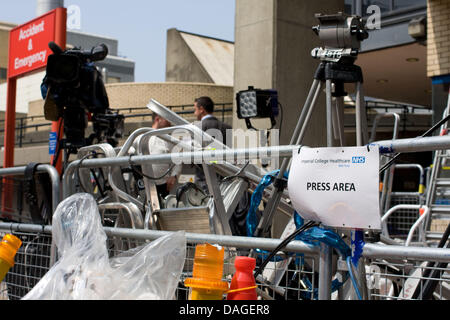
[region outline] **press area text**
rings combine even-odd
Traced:
[[[308,191],[335,191],[352,192],[356,192],[355,184],[347,182],[343,183],[339,183],[337,182],[333,183],[329,182],[307,182],[306,185]]]

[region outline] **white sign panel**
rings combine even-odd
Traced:
[[[381,224],[379,208],[379,151],[377,146],[371,146],[370,150],[366,147],[307,148],[302,148],[294,151],[288,182],[289,195],[295,210],[304,218],[308,220],[318,221],[329,227],[364,229],[381,229]]]

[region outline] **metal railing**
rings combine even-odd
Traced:
[[[24,193],[23,185],[25,177],[24,176],[26,169],[25,165],[20,167],[2,168],[0,170],[1,185],[2,185],[0,196],[2,208],[1,215],[2,220],[9,220],[21,222],[26,222],[31,221],[31,214]],[[50,180],[51,192],[51,214],[54,213],[61,200],[60,176],[57,170],[52,165],[41,164],[36,167],[36,173],[47,173]],[[41,243],[48,247],[44,256],[40,255],[36,263],[39,263],[38,270],[44,271],[46,266],[50,266],[54,263],[56,246],[48,238]],[[40,193],[40,198],[44,193],[49,191],[44,189]],[[36,243],[38,237],[31,241]],[[23,272],[27,272],[26,265]],[[42,276],[45,272],[38,274]],[[25,237],[25,240],[29,238]],[[48,263],[46,260],[48,257]]]
[[[45,116],[35,116],[16,118],[15,137],[15,146],[20,148],[32,144],[41,144],[48,143],[48,139],[26,141],[26,139],[29,134],[28,130],[32,130],[36,132],[41,128],[46,128],[50,129],[52,124],[49,122],[34,124],[26,124],[35,120],[45,120]],[[124,116],[125,120],[142,117],[143,119],[151,117],[152,113],[147,107],[133,107],[131,108],[111,109],[114,111],[120,111]],[[215,113],[222,122],[225,121],[226,114],[232,111],[232,103],[215,103]],[[176,106],[168,106],[169,109],[174,110],[178,115],[184,116],[193,115],[194,113],[193,105],[178,105]],[[5,120],[0,120],[0,134],[4,134],[4,124]],[[3,139],[0,139],[0,147],[3,146]],[[129,134],[125,133],[123,137],[127,137]],[[123,114],[124,112],[128,112],[130,114]]]
[[[45,120],[45,116],[41,115],[39,116],[33,116],[17,118],[16,121],[16,139],[15,146],[22,147],[31,144],[40,144],[47,143],[49,139],[41,140],[35,140],[30,142],[26,141],[26,138],[29,133],[28,130],[38,131],[39,128],[46,127],[51,128],[51,122],[32,124],[26,124],[35,120]],[[429,111],[427,107],[390,102],[366,101],[366,108],[369,110],[374,110],[388,112],[399,111],[400,115],[412,114]],[[130,107],[132,108],[111,109],[114,111],[127,112],[130,114],[124,114],[125,119],[129,119],[142,117],[145,118],[151,116],[151,112],[149,112],[147,107]],[[232,102],[228,103],[215,103],[215,114],[219,115],[221,122],[225,121],[225,114],[232,111]],[[193,105],[176,105],[174,106],[166,106],[170,109],[173,110],[181,116],[192,115],[194,114]],[[0,134],[4,132],[4,120],[0,120]],[[352,105],[346,105],[346,109],[353,109]],[[4,141],[0,138],[0,147]],[[382,124],[380,127],[384,127]]]
[[[363,249],[361,262],[366,264],[369,299],[377,300],[382,299],[413,299],[412,288],[420,293],[415,299],[422,299],[420,292],[426,280],[435,282],[433,293],[434,299],[446,299],[449,280],[450,249],[395,246],[388,246],[376,243],[367,243]],[[28,224],[0,223],[0,233],[12,233],[21,238],[24,242],[16,258],[16,264],[6,276],[0,297],[7,299],[21,299],[51,267],[49,256],[52,227]],[[319,248],[296,240],[289,243],[284,250],[276,256],[281,259],[294,255],[298,258],[284,270],[285,274],[276,285],[258,277],[258,294],[264,299],[273,299],[316,300],[319,288],[317,282],[319,275]],[[187,248],[184,269],[179,282],[176,298],[180,300],[187,300],[187,290],[183,285],[183,279],[192,276],[193,252],[195,245],[201,243],[217,244],[226,248],[223,279],[229,282],[234,271],[232,263],[234,257],[253,249],[274,250],[282,240],[265,238],[254,238],[208,234],[186,233]],[[167,231],[103,227],[108,239],[111,258],[122,251],[116,242],[121,241],[139,246],[171,233]],[[338,291],[334,291],[332,298],[339,299]],[[436,266],[429,266],[426,262],[434,262]],[[275,264],[266,268],[277,268]]]
[[[280,284],[259,279],[259,294],[266,299],[274,298],[276,294],[288,299],[294,296],[298,299],[314,299],[316,295],[320,298],[332,298],[331,286],[327,279],[333,275],[331,246],[312,246],[300,241],[293,241],[287,245],[280,257],[285,258],[287,253],[303,255],[309,259],[308,263],[294,263],[293,268],[280,269],[287,274],[285,279],[293,279],[289,272],[296,274],[297,280]],[[75,169],[85,168],[112,167],[127,166],[131,164],[149,165],[155,163],[171,163],[178,160],[183,163],[193,163],[197,161],[208,164],[224,158],[231,165],[238,161],[276,157],[281,158],[290,158],[294,150],[301,147],[297,145],[239,149],[207,150],[166,154],[126,156],[121,156],[97,159],[76,160],[70,163],[65,172],[63,179],[63,197],[67,198],[72,192]],[[377,278],[379,274],[371,261],[377,260],[386,261],[391,265],[408,261],[407,268],[413,260],[415,267],[425,263],[434,262],[437,266],[431,271],[433,283],[440,283],[441,299],[445,296],[443,292],[447,282],[448,266],[450,259],[450,249],[391,245],[387,246],[376,243],[366,243],[361,254],[369,263],[363,260],[364,265],[375,270],[367,273]],[[188,245],[207,242],[221,245],[227,248],[230,256],[239,251],[260,249],[265,250],[274,250],[282,240],[278,239],[246,237],[239,237],[227,235],[188,233],[186,235]],[[382,154],[390,153],[430,151],[450,148],[450,136],[432,137],[378,141],[371,143],[366,147],[377,146]],[[111,247],[113,255],[123,247],[129,247],[130,243],[138,244],[153,240],[171,232],[152,230],[103,227],[106,233],[114,241]],[[21,233],[27,237],[23,248],[25,271],[25,278],[29,275],[29,266],[33,264],[28,256],[43,234],[51,234],[52,226],[30,225],[15,223],[0,223],[0,231]],[[398,297],[398,287],[385,285],[385,291],[378,295],[380,298]],[[192,254],[188,254],[186,258],[184,278],[191,273]],[[402,289],[407,287],[406,281],[417,275],[406,272]],[[186,298],[185,289],[180,286],[178,299]],[[386,278],[394,277],[398,274],[389,269]],[[37,248],[33,250],[46,257],[44,248],[40,252]],[[17,284],[7,280],[6,284],[14,287]],[[340,265],[337,270],[345,272],[345,266]],[[122,246],[117,243],[124,240],[127,245]],[[328,247],[329,254],[325,254],[323,247]],[[377,296],[369,291],[368,298]],[[218,167],[227,167],[219,162]],[[43,264],[35,264],[36,269]],[[12,298],[8,289],[8,298]],[[436,271],[443,271],[436,276]],[[425,279],[426,271],[421,278]],[[391,287],[394,291],[391,295]]]
[[[20,191],[19,187],[21,187],[24,180],[23,176],[27,167],[21,165],[20,167],[0,168],[0,178],[9,178],[2,181],[5,183],[10,185],[12,193],[18,197],[23,197],[23,191]],[[45,164],[37,165],[36,172],[46,172],[49,176],[51,183],[52,212],[56,211],[56,208],[61,200],[60,176],[56,169],[53,166]],[[9,208],[2,208],[12,212],[17,212],[18,208],[16,206]],[[4,190],[2,188],[2,193]],[[5,185],[2,186],[5,188]]]

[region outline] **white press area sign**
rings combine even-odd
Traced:
[[[381,229],[381,224],[379,208],[379,151],[377,146],[371,146],[369,150],[367,147],[306,148],[302,148],[298,151],[294,151],[288,182],[289,195],[295,210],[304,218],[308,220],[319,221],[330,227],[364,229]]]

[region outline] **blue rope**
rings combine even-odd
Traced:
[[[268,186],[273,183],[274,179],[278,174],[280,170],[275,170],[265,175],[255,189],[251,197],[250,204],[246,220],[247,237],[253,237],[257,227],[258,221],[256,214],[258,208],[261,202],[264,190]],[[290,172],[286,171],[283,176],[287,179]]]

